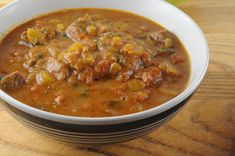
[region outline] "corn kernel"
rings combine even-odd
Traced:
[[[117,63],[112,63],[110,69],[110,73],[111,73],[115,75],[121,70],[121,66]]]
[[[131,44],[127,44],[123,47],[122,51],[127,52],[133,51],[134,50],[134,46]]]
[[[80,42],[79,42],[72,44],[68,49],[68,51],[72,52],[76,52],[75,51],[79,53],[82,52],[84,47],[83,46]]]
[[[94,26],[88,26],[86,29],[86,30],[88,33],[89,34],[94,34],[96,30],[96,27]]]
[[[117,37],[113,37],[112,41],[112,45],[115,46],[120,46],[122,43],[122,41],[120,37],[116,36]]]

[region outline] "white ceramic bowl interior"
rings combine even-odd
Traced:
[[[120,123],[142,119],[161,113],[175,106],[184,100],[196,90],[204,76],[208,66],[209,58],[209,52],[207,43],[205,37],[200,29],[194,21],[184,13],[175,7],[161,0],[119,0],[32,0],[17,0],[0,10],[0,24],[1,22],[0,33],[2,37],[10,30],[16,26],[41,14],[47,13],[67,8],[111,8],[131,12],[145,17],[154,21],[176,34],[188,51],[191,61],[191,77],[187,89],[178,96],[162,105],[139,113],[115,117],[97,118],[73,117],[60,115],[42,111],[28,106],[14,99],[1,90],[0,91],[0,97],[9,104],[23,111],[38,117],[59,122],[78,124],[100,125],[109,124]]]

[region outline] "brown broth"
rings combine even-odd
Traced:
[[[5,91],[10,95],[20,101],[30,106],[50,112],[66,115],[88,117],[102,117],[129,114],[152,108],[162,104],[168,101],[181,93],[186,87],[188,83],[190,75],[190,62],[187,53],[185,49],[178,39],[175,47],[178,51],[177,54],[184,58],[185,62],[173,65],[181,72],[181,77],[177,78],[170,78],[165,76],[161,84],[149,86],[148,88],[151,92],[148,99],[137,104],[136,101],[131,100],[113,109],[107,110],[108,109],[104,102],[110,100],[120,98],[114,90],[116,87],[120,86],[124,83],[113,79],[104,79],[99,81],[95,81],[92,85],[89,86],[89,94],[82,97],[75,87],[71,87],[66,80],[60,81],[56,81],[49,85],[38,86],[37,91],[32,91],[31,88],[37,83],[25,84],[21,88]],[[91,15],[99,15],[112,21],[128,22],[131,32],[135,32],[139,30],[141,26],[147,27],[149,31],[158,31],[164,28],[145,18],[132,14],[114,10],[90,9],[79,9],[75,10],[65,10],[41,16],[17,27],[13,30],[4,38],[0,44],[0,72],[4,72],[11,73],[15,71],[19,71],[27,76],[28,72],[23,66],[24,60],[24,56],[30,48],[19,45],[20,38],[19,36],[30,27],[34,26],[36,20],[49,21],[53,19],[59,19],[66,27],[73,22],[73,21],[87,13]],[[64,96],[63,100],[59,105],[55,105],[54,102],[58,94]],[[124,91],[126,96],[133,95],[128,91]],[[156,60],[165,60],[170,59],[167,57],[163,57]],[[12,55],[16,52],[20,54],[16,56]],[[150,46],[150,50],[155,48]]]

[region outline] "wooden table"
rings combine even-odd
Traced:
[[[235,0],[189,0],[179,7],[192,17],[201,27],[205,33],[209,43],[211,58],[208,72],[201,86],[192,99],[182,111],[171,121],[147,136],[128,142],[112,145],[84,147],[62,143],[40,135],[18,123],[9,114],[0,109],[0,156],[92,156],[123,156],[127,155],[140,156],[148,156],[152,155],[159,156],[235,156],[235,64]],[[12,0],[0,0],[0,7],[10,2]]]

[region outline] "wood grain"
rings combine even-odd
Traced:
[[[112,145],[83,147],[81,146],[65,144],[40,135],[23,126],[16,121],[7,113],[0,109],[0,156],[72,156],[76,155],[83,156],[122,156],[126,155],[141,156],[235,156],[235,64],[235,0],[189,0],[179,7],[192,17],[201,27],[205,33],[209,43],[211,58],[208,72],[203,82],[193,98],[179,114],[168,123],[147,136],[128,142]],[[0,7],[10,2],[12,0],[0,0]]]

